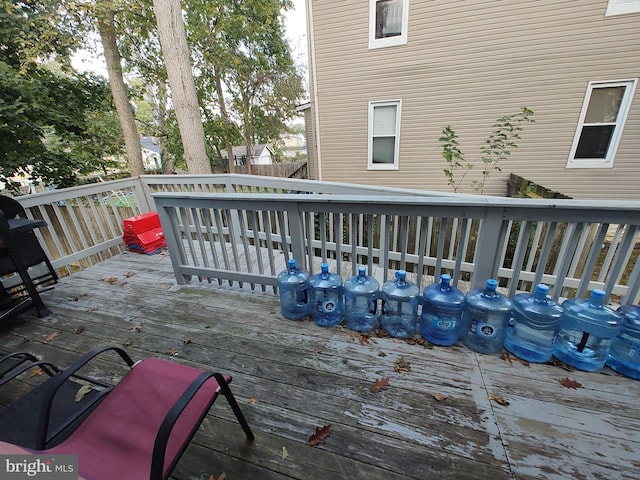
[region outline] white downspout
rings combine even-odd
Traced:
[[[312,71],[313,98],[316,147],[316,158],[318,174],[318,180],[323,181],[321,149],[320,142],[319,107],[318,101],[317,78],[316,70],[315,47],[314,29],[312,24],[313,14],[312,4],[313,0],[306,0],[307,14],[307,33],[309,41],[309,60],[311,65]]]

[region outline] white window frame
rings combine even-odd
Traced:
[[[402,99],[396,100],[370,101],[368,109],[368,170],[399,170],[400,135],[402,106]],[[375,107],[386,106],[392,106],[396,106],[396,116],[394,154],[394,163],[373,163],[374,116]]]
[[[605,16],[610,16],[626,14],[635,13],[640,13],[640,0],[609,0],[608,3],[607,8],[605,12]]]
[[[376,24],[376,0],[369,0],[369,49],[374,49],[407,44],[408,15],[409,7],[409,0],[403,0],[402,28],[401,35],[397,36],[378,39],[375,38]]]
[[[592,81],[588,83],[578,123],[566,167],[569,168],[612,168],[614,160],[630,107],[637,85],[639,79],[626,79],[628,80],[605,81]],[[604,158],[574,158],[576,153],[593,90],[599,88],[616,87],[625,86],[626,88],[619,109],[606,157]]]

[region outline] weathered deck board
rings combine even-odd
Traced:
[[[234,376],[232,387],[258,439],[253,446],[245,447],[241,431],[224,401],[219,400],[173,475],[176,479],[218,477],[223,471],[228,479],[314,479],[318,478],[417,479],[640,478],[639,383],[608,371],[601,373],[568,372],[553,365],[523,365],[517,360],[476,354],[460,346],[426,348],[387,338],[372,338],[365,342],[344,327],[321,328],[308,321],[292,322],[280,317],[277,298],[270,292],[204,282],[177,287],[167,254],[149,256],[126,253],[66,278],[42,297],[54,313],[40,320],[31,312],[0,327],[0,350],[27,350],[64,366],[96,345],[130,343],[127,349],[136,360],[150,355],[173,356],[175,360],[217,369]],[[97,362],[91,373],[102,378],[115,379],[124,370],[113,358]],[[307,440],[316,427],[331,424],[331,434],[324,445],[308,447]],[[10,390],[0,388],[0,405],[29,388],[24,383]],[[374,380],[389,376],[390,388],[374,395],[369,389]],[[564,388],[557,380],[568,376],[584,385],[575,391]],[[402,355],[412,365],[409,372],[397,373],[393,365]],[[503,407],[488,399],[492,393],[511,402]],[[432,394],[446,395],[446,400],[438,402]],[[45,338],[56,331],[58,335],[45,344]]]

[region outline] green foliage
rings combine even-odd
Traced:
[[[511,115],[506,115],[496,120],[492,132],[481,147],[479,161],[473,162],[466,162],[463,154],[459,147],[458,136],[451,126],[445,126],[442,131],[442,136],[438,139],[442,144],[442,155],[448,165],[443,171],[454,192],[458,192],[466,175],[473,169],[476,164],[480,163],[482,167],[482,179],[471,181],[471,188],[477,193],[483,194],[487,180],[494,171],[501,172],[501,164],[511,155],[512,149],[517,148],[517,141],[521,139],[521,133],[523,129],[523,124],[534,122],[533,118],[534,112],[525,106],[519,112]],[[462,172],[457,177],[456,172]]]
[[[71,39],[69,32],[57,26],[57,1],[43,2],[4,2],[0,14],[0,178],[6,182],[13,174],[30,172],[32,176],[64,186],[73,184],[77,176],[108,164],[100,160],[106,152],[115,153],[119,148],[112,134],[114,130],[107,120],[111,109],[108,88],[102,79],[76,74],[69,70],[68,56]]]

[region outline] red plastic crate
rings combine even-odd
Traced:
[[[162,227],[157,212],[148,212],[143,214],[128,218],[123,221],[124,225],[123,230],[125,234],[130,233],[139,234]]]
[[[153,253],[160,249],[166,247],[166,241],[161,228],[156,228],[149,231],[138,234],[126,233],[123,235],[123,239],[129,250],[141,253]]]

